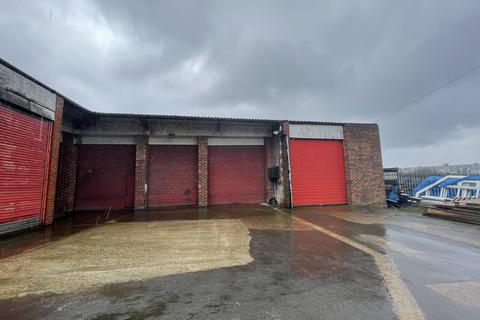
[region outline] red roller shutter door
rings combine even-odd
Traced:
[[[231,204],[255,204],[265,202],[265,153],[264,146],[209,146],[208,151],[208,189],[208,203],[212,205]]]
[[[48,172],[51,134],[52,130],[52,122],[44,119],[0,106],[0,223],[15,221],[22,219],[38,217],[39,221],[43,219],[45,207],[47,176]]]
[[[171,206],[178,206],[197,205],[198,172],[197,165],[197,146],[157,145],[151,145],[149,148],[149,168],[148,191],[148,207]]]
[[[346,181],[345,174],[344,163],[343,142],[339,140],[322,140],[290,139],[290,149],[293,197],[293,202],[295,206],[311,205],[343,204],[347,203]]]
[[[135,146],[131,145],[80,145],[77,172],[77,181],[75,203],[76,210],[112,208],[116,209],[129,208],[133,207],[134,201],[134,185],[135,181],[134,177],[135,163]]]

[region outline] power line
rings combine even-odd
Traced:
[[[427,97],[446,87],[451,84],[470,74],[479,69],[480,69],[480,63],[472,68],[461,74],[450,80],[446,82],[440,86],[434,89],[415,99],[404,105],[385,114],[378,118],[375,122],[378,122],[400,111],[413,105]]]

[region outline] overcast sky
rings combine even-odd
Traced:
[[[352,122],[374,122],[383,115],[402,106],[480,63],[480,1],[425,0],[311,1],[193,1],[64,1],[33,1],[1,0],[0,17],[0,56],[16,66],[84,106],[96,111],[219,116]],[[401,166],[480,162],[480,69],[416,104],[379,122],[385,166]]]

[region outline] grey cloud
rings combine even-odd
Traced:
[[[96,110],[111,111],[327,120],[332,121],[373,121],[385,113],[401,106],[480,62],[480,44],[477,40],[480,27],[480,3],[476,1],[338,1],[132,1],[31,1],[27,4],[6,0],[0,15],[0,55],[14,64],[63,92],[78,102]],[[389,165],[413,164],[410,153],[430,150],[419,162],[430,161],[440,163],[444,149],[437,147],[439,139],[451,141],[465,138],[466,132],[478,129],[480,71],[467,77],[432,96],[380,122],[385,163]],[[478,161],[474,152],[464,152],[449,141],[449,148],[459,156],[457,162]]]

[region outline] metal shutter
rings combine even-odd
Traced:
[[[1,222],[0,233],[3,233],[40,224],[43,219],[45,209],[50,151],[50,145],[52,129],[52,122],[48,120],[0,106],[0,224]]]
[[[293,202],[295,206],[310,205],[341,204],[347,203],[346,181],[344,163],[343,140],[319,140],[291,139],[290,144]]]
[[[114,208],[114,209],[131,208],[134,206],[135,160],[135,145],[80,145],[79,149],[75,203],[75,210]]]
[[[208,151],[208,170],[209,174],[208,181],[209,188],[208,195],[208,203],[212,205],[229,204],[253,204],[265,202],[265,153],[264,146],[209,146]]]
[[[148,207],[188,205],[197,205],[198,172],[197,165],[197,146],[159,145],[149,145],[148,202]]]

